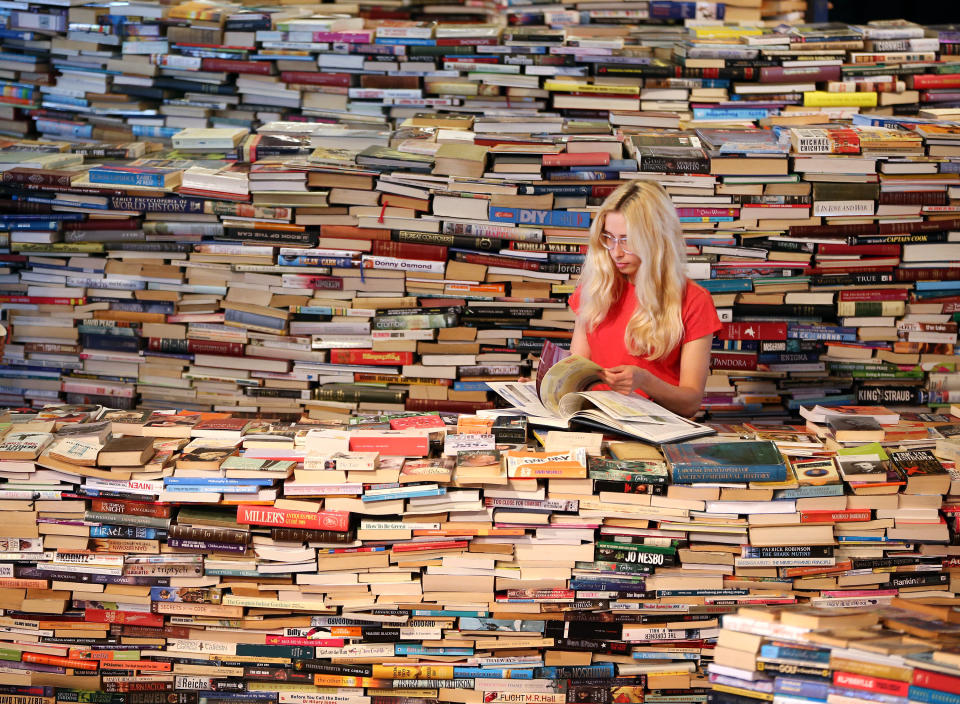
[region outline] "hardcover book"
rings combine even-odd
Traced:
[[[733,441],[717,438],[663,445],[662,450],[670,468],[672,482],[680,484],[688,484],[709,482],[782,481],[787,478],[786,462],[774,442],[768,441]]]

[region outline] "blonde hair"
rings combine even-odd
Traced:
[[[591,228],[589,246],[580,280],[581,289],[579,315],[589,331],[595,329],[622,294],[625,286],[623,277],[618,271],[609,252],[600,244],[607,214],[619,212],[626,221],[626,248],[641,260],[634,278],[637,306],[625,329],[624,343],[631,354],[653,360],[662,358],[680,344],[683,336],[682,304],[687,282],[685,244],[675,207],[666,191],[656,182],[632,181],[622,185],[609,195],[596,214]]]

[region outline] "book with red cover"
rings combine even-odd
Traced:
[[[848,672],[839,671],[834,673],[834,685],[841,687],[873,692],[900,697],[907,697],[910,684],[902,681]]]
[[[281,71],[280,78],[282,82],[290,84],[308,84],[324,86],[332,86],[349,87],[351,83],[351,74],[307,71]]]
[[[270,506],[240,504],[237,508],[237,523],[249,525],[261,525],[299,528],[320,530],[347,531],[350,526],[350,513],[341,511],[326,511],[314,512],[274,508]]]
[[[787,324],[774,322],[735,322],[733,323],[723,323],[723,327],[718,333],[718,338],[722,340],[787,340]]]
[[[410,416],[389,419],[391,429],[420,428],[445,428],[446,424],[439,415],[427,414],[426,415]]]
[[[429,455],[429,441],[426,435],[409,434],[401,431],[367,431],[359,430],[351,434],[350,441],[350,451],[363,452],[378,452],[384,455],[390,455],[412,457],[423,457]]]
[[[440,261],[447,261],[447,246],[391,241],[393,240],[373,240],[371,251],[373,255],[399,258]]]
[[[611,155],[607,152],[590,152],[588,153],[570,153],[544,154],[542,158],[542,164],[547,167],[562,166],[595,166],[593,165],[605,166],[609,164]]]
[[[909,293],[907,289],[899,288],[895,289],[855,289],[839,291],[838,301],[888,301],[907,300]]]
[[[413,352],[405,351],[377,351],[370,349],[330,349],[329,363],[340,364],[357,364],[391,366],[413,364],[414,360]]]
[[[960,694],[960,677],[956,677],[940,673],[919,669],[914,669],[912,679],[912,684],[916,686],[947,692],[954,694]]]
[[[202,67],[204,71],[220,71],[234,73],[242,73],[264,75],[270,75],[273,70],[273,62],[254,61],[231,59],[209,58],[204,58],[202,62]]]
[[[844,510],[813,510],[800,512],[800,523],[825,523],[854,522],[867,521],[871,520],[871,510],[865,510],[848,509]]]

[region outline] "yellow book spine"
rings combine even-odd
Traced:
[[[876,92],[868,91],[848,93],[833,93],[825,91],[810,91],[804,93],[804,106],[809,107],[873,107],[877,105],[878,96]]]
[[[544,89],[551,91],[562,92],[574,92],[604,94],[639,94],[640,87],[627,85],[602,85],[549,79],[544,82]]]

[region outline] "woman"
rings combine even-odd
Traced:
[[[602,375],[609,388],[624,394],[637,392],[682,416],[693,416],[700,406],[709,369],[711,342],[721,325],[709,293],[687,279],[685,245],[676,210],[665,190],[655,182],[633,181],[619,187],[604,201],[591,227],[590,244],[578,287],[569,302],[577,316],[570,351],[589,358],[604,368]]]

